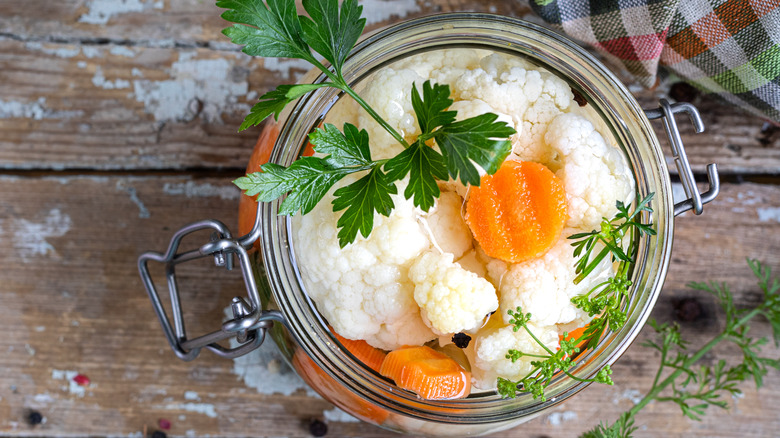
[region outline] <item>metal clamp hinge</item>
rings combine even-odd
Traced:
[[[645,110],[648,119],[663,119],[664,126],[685,195],[686,199],[675,204],[674,209],[675,217],[691,209],[697,216],[703,212],[703,205],[710,202],[718,195],[720,186],[717,165],[713,163],[707,165],[707,174],[709,186],[707,191],[700,193],[683,144],[674,115],[683,112],[687,113],[697,133],[704,132],[704,125],[698,110],[689,103],[677,103],[671,104],[665,99],[661,99],[659,109]]]
[[[262,311],[261,303],[249,256],[242,241],[234,239],[225,225],[215,220],[205,220],[188,225],[175,233],[165,254],[154,252],[146,252],[139,257],[138,266],[141,277],[170,346],[178,357],[188,361],[197,357],[203,347],[222,357],[231,358],[243,355],[259,347],[264,340],[267,329],[273,325],[273,321],[285,322],[279,311]],[[246,299],[234,296],[231,305],[232,319],[225,321],[220,329],[205,335],[189,339],[186,332],[176,276],[175,268],[177,264],[213,255],[216,265],[231,270],[233,267],[234,257],[237,257],[248,295]],[[173,316],[173,327],[169,320],[149,271],[148,261],[161,262],[165,267],[165,274],[169,291]],[[181,242],[186,235],[202,230],[214,230],[211,241],[196,250],[178,253]],[[223,347],[219,342],[233,337],[239,345],[229,348]]]

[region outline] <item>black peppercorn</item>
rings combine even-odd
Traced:
[[[458,348],[467,348],[471,340],[470,336],[464,333],[458,333],[454,335],[453,334],[452,341]]]
[[[583,95],[577,90],[573,88],[571,88],[574,100],[580,107],[586,106],[587,105],[587,101]]]
[[[164,432],[159,430],[155,430],[151,435],[151,438],[167,438],[167,434]]]
[[[324,437],[327,433],[327,425],[322,421],[318,419],[313,419],[309,426],[309,430],[312,436],[317,437]]]
[[[32,411],[28,414],[27,419],[29,424],[32,425],[37,425],[42,423],[43,419],[43,417],[41,413],[37,411]]]

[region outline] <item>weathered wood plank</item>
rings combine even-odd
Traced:
[[[220,33],[227,23],[219,17],[222,11],[213,1],[187,0],[132,0],[121,2],[102,0],[65,0],[53,3],[42,0],[33,0],[25,3],[13,2],[3,2],[0,6],[0,28],[4,34],[28,41],[37,40],[99,41],[103,39],[156,46],[165,45],[195,46],[224,43],[225,39]],[[432,1],[402,0],[362,0],[368,29],[373,29],[393,21],[441,12],[460,11],[475,11],[522,17],[530,12],[527,1],[507,2],[486,2],[475,0],[438,0]],[[303,11],[299,1],[299,10]]]
[[[0,168],[9,169],[145,169],[244,168],[257,130],[237,133],[241,120],[257,96],[282,83],[293,81],[309,67],[298,61],[254,60],[238,52],[196,48],[153,48],[119,45],[87,45],[29,42],[0,39]],[[707,163],[716,162],[724,173],[754,175],[777,174],[780,167],[780,129],[762,130],[762,121],[707,98],[698,97],[695,102],[699,107],[708,130],[703,134],[695,135],[689,123],[681,118],[681,132],[694,169],[702,173]],[[663,87],[653,91],[637,91],[643,106],[650,108],[667,92]],[[655,123],[656,132],[666,144],[660,123]]]
[[[225,178],[199,178],[172,177],[0,177],[0,263],[4,267],[0,276],[0,333],[0,435],[128,435],[155,428],[159,417],[172,421],[171,435],[266,436],[307,436],[306,420],[316,417],[340,418],[329,403],[308,394],[273,353],[272,346],[250,360],[221,360],[207,353],[192,363],[179,362],[169,350],[136,273],[135,260],[143,250],[164,250],[173,230],[194,220],[211,217],[235,224],[236,192]],[[780,192],[775,185],[726,184],[719,199],[701,217],[685,216],[677,219],[674,254],[666,285],[653,315],[662,320],[676,320],[675,305],[683,298],[697,298],[704,310],[699,318],[682,324],[685,335],[698,344],[706,339],[724,322],[709,298],[684,288],[687,281],[709,279],[731,283],[738,305],[753,304],[757,290],[743,259],[747,256],[759,258],[780,270]],[[495,436],[572,436],[602,420],[613,420],[630,405],[630,397],[649,388],[657,358],[637,342],[615,366],[616,388],[592,386],[552,412],[521,427]],[[701,424],[684,420],[673,405],[651,404],[638,420],[646,426],[637,436],[767,436],[780,427],[775,407],[780,403],[780,374],[772,373],[760,393],[746,387],[745,397],[735,401],[734,417],[712,412]],[[187,271],[190,279],[182,284],[190,329],[202,333],[216,326],[229,299],[241,289],[241,279],[205,264]],[[397,437],[363,424],[330,420],[330,436]],[[34,428],[23,422],[28,409],[36,409],[46,417],[46,423]],[[70,372],[84,373],[92,381],[85,389],[68,383]],[[736,361],[736,351],[724,349],[717,356]],[[271,382],[281,394],[255,388]],[[203,235],[193,246],[208,239]]]

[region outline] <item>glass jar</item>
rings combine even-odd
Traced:
[[[710,169],[711,189],[700,196],[693,180],[685,182],[690,169],[681,144],[672,145],[689,199],[675,206],[665,158],[647,116],[663,117],[672,141],[680,142],[672,113],[682,110],[697,116],[693,107],[662,105],[660,109],[644,113],[628,90],[602,64],[570,40],[531,23],[494,15],[458,13],[427,17],[405,22],[371,34],[356,46],[344,68],[344,76],[353,87],[379,69],[399,59],[432,50],[460,47],[478,48],[518,56],[561,77],[584,96],[601,117],[633,169],[637,200],[655,192],[652,217],[644,218],[654,224],[657,236],[642,236],[638,243],[635,266],[629,274],[634,287],[627,309],[627,321],[619,331],[606,334],[595,349],[580,355],[570,372],[581,378],[591,378],[605,365],[614,363],[627,349],[646,321],[661,289],[669,265],[675,214],[691,207],[698,211],[717,194],[717,172],[713,165]],[[306,292],[296,260],[290,217],[278,216],[279,200],[259,205],[253,230],[237,240],[220,231],[222,239],[199,249],[203,256],[234,252],[239,255],[248,285],[255,281],[264,312],[234,301],[234,319],[223,326],[222,333],[187,341],[183,328],[173,333],[164,312],[157,311],[173,349],[183,358],[191,359],[204,345],[226,357],[231,356],[212,344],[241,330],[260,331],[250,343],[260,344],[269,320],[284,322],[273,327],[271,334],[295,370],[321,395],[354,416],[387,429],[419,435],[479,435],[506,429],[531,419],[588,386],[562,374],[555,377],[546,391],[546,402],[523,392],[514,399],[502,399],[493,391],[477,392],[462,400],[422,400],[412,393],[402,390],[361,363],[337,342]],[[278,135],[269,161],[287,166],[304,153],[308,136],[339,97],[337,89],[322,88],[302,98],[280,117],[278,124],[266,124],[265,140]],[[166,256],[145,254],[139,262],[144,282],[157,309],[159,301],[144,266],[149,259],[176,264],[175,247]],[[311,71],[301,82],[321,82],[326,78]],[[253,321],[240,324],[240,316],[255,315]],[[258,239],[254,253],[241,253]],[[170,294],[178,303],[178,292]],[[250,302],[255,299],[250,286]]]

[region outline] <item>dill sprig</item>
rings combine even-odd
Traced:
[[[649,402],[669,402],[678,405],[683,415],[699,422],[711,406],[727,410],[728,404],[724,396],[735,396],[741,394],[738,384],[751,379],[758,390],[763,384],[763,379],[769,369],[780,370],[780,359],[761,355],[761,348],[769,343],[768,337],[755,338],[750,336],[750,324],[755,317],[763,316],[772,328],[775,347],[780,343],[780,280],[772,277],[770,268],[755,260],[748,258],[747,262],[755,277],[762,292],[761,300],[756,307],[740,309],[735,306],[732,294],[725,283],[707,282],[692,282],[687,287],[712,294],[726,315],[726,322],[721,332],[695,352],[688,352],[688,342],[683,339],[677,324],[659,324],[652,320],[648,324],[655,330],[657,340],[646,341],[643,345],[660,352],[660,364],[649,391],[633,408],[625,412],[612,424],[600,424],[591,430],[582,434],[581,438],[628,437],[638,428],[634,425],[636,416]],[[697,364],[701,358],[722,342],[731,343],[741,350],[742,362],[729,366],[725,360],[719,360],[713,366]]]

